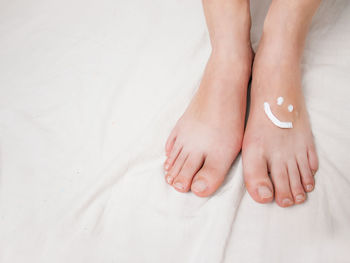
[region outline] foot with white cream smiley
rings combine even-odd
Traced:
[[[318,168],[318,162],[308,117],[302,95],[300,85],[294,82],[287,85],[279,80],[280,78],[271,78],[267,87],[262,82],[261,84],[256,80],[261,73],[256,69],[252,87],[251,110],[246,131],[244,137],[243,149],[242,150],[245,182],[249,193],[257,202],[263,203],[272,201],[274,195],[278,205],[285,207],[304,202],[306,198],[306,193],[312,191],[314,187],[314,174]],[[264,104],[270,101],[271,107],[271,111],[281,122],[293,124],[291,127],[280,127],[270,119],[264,110]],[[293,105],[293,111],[288,110],[288,106],[283,104],[279,106],[276,102],[278,95],[283,95],[287,98],[292,98],[289,105]],[[271,69],[271,71],[281,75],[288,75],[291,74],[283,70]]]
[[[247,189],[254,200],[260,203],[270,202],[274,199],[279,206],[284,207],[302,203],[307,199],[306,194],[314,189],[315,185],[314,176],[318,168],[318,159],[302,91],[300,66],[304,41],[308,24],[311,20],[312,12],[308,17],[298,16],[298,12],[304,12],[310,5],[299,9],[294,6],[290,7],[286,1],[274,0],[271,6],[264,27],[264,32],[254,62],[252,80],[250,112],[244,138],[242,150],[244,177]],[[280,16],[284,12],[290,14],[291,7],[295,12],[296,18],[293,22],[293,15]],[[292,6],[299,1],[291,2]],[[279,15],[275,15],[278,10]],[[284,21],[288,17],[288,22]]]

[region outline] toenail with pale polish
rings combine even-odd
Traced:
[[[268,187],[264,186],[259,186],[258,189],[258,193],[261,198],[265,199],[270,198],[272,197],[272,193],[270,189]]]
[[[165,166],[165,170],[168,170],[169,168],[169,164],[166,164]]]
[[[177,182],[173,185],[178,189],[183,190],[184,188],[183,184],[179,182]]]
[[[283,198],[282,204],[285,206],[289,206],[293,204],[293,202],[288,198],[284,199]]]
[[[197,192],[204,192],[202,191],[206,190],[207,186],[207,183],[203,180],[198,180],[194,182],[192,186],[192,189]]]
[[[309,184],[306,186],[307,191],[312,191],[313,187],[313,185]]]
[[[296,202],[299,202],[304,201],[305,198],[304,195],[300,194],[296,196]]]

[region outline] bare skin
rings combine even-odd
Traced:
[[[252,54],[249,33],[250,25],[249,2],[245,0],[203,0],[203,5],[211,40],[212,52],[208,62],[199,88],[185,112],[175,125],[166,143],[166,151],[167,159],[164,165],[166,172],[165,180],[179,192],[186,192],[190,190],[198,196],[205,197],[214,193],[222,183],[229,169],[241,148],[243,137],[247,87],[251,72]]]
[[[300,63],[308,27],[321,0],[299,0],[291,1],[273,0],[265,21],[263,34],[254,63],[251,99],[251,109],[242,147],[244,176],[247,189],[254,200],[260,203],[271,202],[275,196],[276,203],[282,207],[303,203],[306,199],[306,193],[312,191],[315,183],[313,176],[318,168],[318,160],[301,87]],[[222,183],[241,146],[243,135],[246,104],[246,90],[251,71],[252,55],[249,36],[250,23],[249,8],[249,0],[203,0],[203,4],[213,50],[204,73],[200,87],[185,112],[172,131],[166,143],[166,151],[167,159],[164,165],[166,172],[165,180],[180,192],[193,191],[197,196],[205,197],[214,193]],[[293,129],[282,129],[274,125],[264,112],[264,101],[271,105],[272,112],[281,120],[293,123]],[[277,99],[280,95],[285,98],[285,103],[277,106]],[[292,112],[287,109],[290,103],[294,107]]]
[[[318,168],[318,160],[301,86],[301,74],[300,65],[307,29],[319,4],[320,0],[302,0],[290,1],[274,0],[271,5],[264,26],[264,30],[255,59],[253,69],[251,97],[251,108],[242,148],[244,177],[247,189],[254,200],[260,203],[271,202],[274,197],[277,204],[282,207],[303,203],[306,199],[306,193],[313,191],[315,182],[313,176]],[[292,129],[282,129],[274,125],[266,116],[263,106],[264,102],[268,102],[271,106],[271,110],[280,120],[290,121],[294,124]],[[285,101],[281,106],[277,105],[276,101],[279,96],[285,97]],[[290,103],[295,107],[291,113],[286,109]]]

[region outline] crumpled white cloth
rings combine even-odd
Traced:
[[[209,40],[200,1],[170,0],[166,1],[118,0],[84,1],[0,0],[0,263],[39,262],[85,262],[128,262],[184,262],[197,263],[238,262],[242,263],[299,262],[349,262],[350,232],[350,164],[349,159],[350,137],[350,1],[324,1],[313,21],[306,45],[303,63],[303,86],[320,160],[320,168],[316,178],[316,187],[305,204],[283,210],[275,204],[261,205],[252,201],[243,185],[241,157],[236,160],[224,184],[216,194],[209,198],[199,198],[191,193],[181,195],[166,184],[163,176],[164,144],[171,129],[186,107],[198,85],[210,50]],[[252,43],[256,50],[269,1],[252,1]]]

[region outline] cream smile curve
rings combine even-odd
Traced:
[[[284,122],[279,120],[272,112],[270,106],[268,102],[264,102],[264,110],[267,116],[272,122],[274,124],[278,127],[281,128],[293,128],[293,126],[292,122]]]

